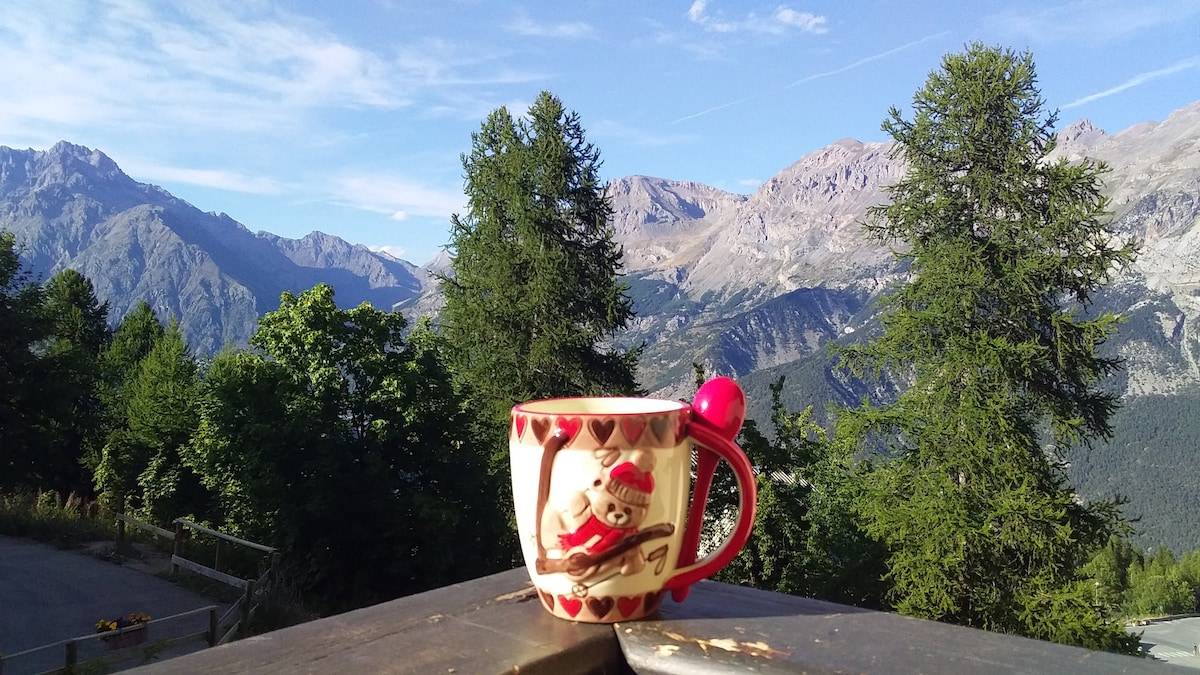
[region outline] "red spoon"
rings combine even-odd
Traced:
[[[735,381],[727,377],[717,377],[706,382],[698,390],[693,402],[693,423],[705,424],[722,437],[733,442],[740,430],[745,419],[746,403],[744,392]],[[694,563],[697,557],[701,526],[708,495],[719,457],[702,446],[697,446],[697,461],[695,485],[678,563],[680,568]],[[684,601],[690,590],[690,585],[672,590],[672,597],[677,602]]]

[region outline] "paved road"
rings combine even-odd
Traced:
[[[62,550],[27,540],[0,537],[0,653],[8,655],[62,640],[92,633],[98,619],[140,612],[159,618],[215,603],[149,574],[98,559],[85,554]],[[59,648],[5,662],[3,675],[18,675],[63,666],[63,650]],[[157,637],[177,636],[202,630],[207,626],[207,617],[202,615],[151,627],[160,631]],[[80,660],[103,653],[103,646],[92,640],[80,649]],[[151,632],[150,641],[156,640],[156,633]]]
[[[1174,665],[1191,667],[1200,669],[1200,656],[1193,655],[1192,648],[1200,643],[1200,616],[1163,621],[1154,621],[1145,626],[1133,627],[1132,630],[1144,631],[1141,640],[1143,645],[1148,647],[1150,654],[1157,659],[1166,661]]]

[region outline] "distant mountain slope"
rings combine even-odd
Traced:
[[[887,248],[865,241],[860,226],[869,206],[886,202],[886,186],[903,175],[904,166],[889,155],[891,145],[844,140],[806,155],[746,196],[691,182],[633,175],[610,182],[614,231],[625,252],[623,274],[639,316],[620,344],[647,343],[640,374],[644,388],[663,396],[687,396],[692,386],[691,362],[703,363],[710,373],[739,376],[748,389],[753,415],[765,421],[768,384],[781,374],[790,376],[784,399],[790,408],[855,403],[871,390],[833,376],[827,349],[832,342],[859,339],[875,325],[874,304],[881,291],[900,279]],[[446,255],[421,268],[317,232],[295,241],[249,230],[227,216],[202,212],[157,187],[136,183],[100,152],[62,142],[47,151],[0,149],[0,229],[13,230],[25,247],[23,257],[43,276],[71,265],[90,277],[117,317],[144,297],[162,314],[180,316],[192,346],[203,352],[246,340],[260,313],[276,307],[281,290],[300,291],[322,280],[335,285],[341,305],[399,306],[411,316],[437,312],[441,301],[428,274],[450,269]],[[1127,513],[1144,516],[1142,543],[1200,549],[1194,514],[1199,465],[1186,458],[1196,444],[1189,415],[1200,392],[1200,102],[1167,116],[1111,135],[1082,120],[1062,129],[1056,154],[1069,159],[1096,158],[1110,164],[1104,182],[1117,234],[1144,242],[1139,258],[1096,303],[1128,318],[1108,347],[1125,359],[1126,370],[1108,382],[1126,403],[1115,439],[1069,458],[1084,499],[1124,491],[1131,499]]]
[[[743,199],[723,193],[718,202],[711,187],[670,181],[666,204],[655,201],[663,191],[629,189],[631,185],[663,183],[660,179],[622,178],[611,193],[622,226],[614,228],[625,250],[626,273],[639,306],[656,310],[642,315],[627,341],[647,340],[666,352],[678,340],[676,361],[705,360],[704,353],[688,350],[697,340],[682,333],[687,327],[741,315],[766,301],[801,288],[843,289],[871,297],[898,279],[888,248],[865,241],[861,227],[869,206],[887,202],[886,187],[903,175],[903,164],[890,156],[891,143],[863,143],[846,139],[806,155]],[[1139,259],[1123,278],[1147,292],[1165,291],[1183,315],[1180,347],[1191,361],[1200,355],[1200,343],[1191,347],[1192,336],[1200,338],[1200,257],[1200,186],[1200,102],[1172,113],[1164,122],[1142,124],[1111,136],[1083,120],[1063,129],[1056,154],[1072,160],[1087,156],[1107,162],[1111,169],[1104,180],[1116,231],[1145,242]],[[647,363],[642,378],[653,391],[680,385],[675,373],[658,370],[658,363]],[[649,236],[630,224],[655,221],[663,212],[671,216],[670,230],[661,236]],[[681,209],[680,204],[713,204],[709,208]],[[746,374],[732,367],[729,374]]]
[[[246,341],[261,314],[277,307],[282,290],[302,291],[323,280],[336,286],[338,303],[349,307],[365,301],[387,309],[420,293],[421,284],[412,265],[318,232],[295,241],[266,233],[255,234],[224,214],[205,213],[159,188],[132,180],[101,152],[61,141],[48,151],[0,149],[0,229],[12,231],[23,248],[21,255],[36,273],[47,277],[69,266],[92,278],[100,298],[110,302],[112,316],[117,319],[143,298],[163,317],[178,317],[193,348],[203,353]]]

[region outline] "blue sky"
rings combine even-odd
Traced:
[[[101,149],[137,180],[157,184],[206,211],[226,212],[250,228],[295,238],[317,229],[423,264],[446,243],[449,215],[463,209],[461,156],[487,113],[501,105],[520,113],[541,90],[550,90],[580,114],[589,139],[602,151],[605,179],[638,174],[702,183],[745,194],[807,153],[840,139],[885,140],[879,126],[892,104],[903,109],[942,56],[974,40],[1033,52],[1047,105],[1061,110],[1060,128],[1084,116],[1111,133],[1167,114],[1200,98],[1200,0],[963,2],[687,0],[542,0],[523,2],[385,0],[301,1],[2,0],[0,27],[0,146],[45,149],[60,139]]]

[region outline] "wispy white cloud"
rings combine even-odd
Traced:
[[[809,82],[843,73],[875,61],[881,60],[918,45],[947,35],[951,31],[944,31],[903,44],[899,46],[855,61],[851,63],[833,70],[812,74],[799,79],[784,86],[780,90],[792,88]],[[745,97],[716,105],[700,111],[686,115],[672,121],[675,124],[707,115],[720,110],[736,106],[767,95],[763,93]]]
[[[73,126],[136,123],[144,127],[193,128],[240,131],[292,128],[306,111],[323,108],[398,107],[410,103],[403,72],[376,55],[338,40],[307,21],[274,11],[252,16],[233,5],[185,3],[178,14],[162,5],[131,1],[103,3],[63,3],[59,13],[44,11],[45,4],[8,0],[0,19],[0,91],[21,92],[17,111],[9,110],[8,117]]]
[[[826,24],[827,22],[826,17],[817,15],[807,12],[802,12],[791,9],[787,7],[779,7],[775,16],[776,20],[783,24],[796,27],[803,31],[818,34],[827,32]]]
[[[605,119],[591,126],[589,130],[590,135],[603,139],[614,139],[645,147],[660,147],[690,143],[698,139],[694,134],[664,134],[650,132],[619,123],[610,119]]]
[[[827,33],[827,20],[824,16],[798,11],[786,6],[779,6],[774,13],[766,16],[751,12],[742,17],[730,19],[720,12],[713,14],[708,12],[708,0],[694,0],[687,12],[688,19],[708,31],[718,33],[751,32],[780,34],[792,29],[814,34]]]
[[[265,176],[250,176],[233,171],[162,166],[154,164],[145,164],[126,160],[121,164],[126,172],[140,180],[155,183],[163,182],[187,184],[249,194],[268,195],[282,194],[286,191],[278,181]]]
[[[368,245],[367,248],[372,251],[379,253],[383,253],[398,260],[404,260],[404,256],[407,251],[406,247],[393,245]]]
[[[721,104],[675,119],[670,123],[674,124],[696,118],[724,109],[738,105],[759,97],[757,96],[749,96],[739,99]]]
[[[319,22],[274,8],[265,2],[164,4],[141,0],[83,1],[5,0],[0,27],[0,91],[21,93],[8,98],[0,115],[0,134],[50,124],[73,128],[135,124],[147,130],[191,128],[200,131],[293,135],[300,129],[312,131],[316,120],[327,112],[413,108],[420,111],[454,106],[453,98],[481,85],[525,83],[546,79],[545,73],[509,67],[494,53],[482,54],[438,39],[409,42],[385,53],[356,45],[336,35]]]
[[[592,26],[584,22],[547,23],[537,22],[523,16],[505,25],[506,29],[519,35],[537,37],[570,38],[577,38],[587,36],[593,32]]]
[[[1128,90],[1154,80],[1188,70],[1200,68],[1200,55],[1174,63],[1174,64],[1163,68],[1138,74],[1111,88],[1082,97],[1063,105],[1061,109],[1068,109],[1078,107]]]
[[[868,56],[836,69],[806,76],[795,81],[784,88],[790,88],[816,80],[833,76],[858,68],[869,63],[881,60],[898,53],[923,43],[940,38],[950,33],[950,31],[942,31],[876,54]]]
[[[1007,40],[1026,43],[1047,43],[1080,42],[1095,44],[1117,40],[1156,26],[1183,21],[1200,13],[1200,4],[1192,0],[1157,0],[1153,2],[1128,2],[1124,0],[1077,0],[1034,10],[1024,7],[993,14],[985,19],[984,23]]]
[[[465,211],[466,200],[464,195],[422,185],[404,178],[364,174],[342,176],[332,182],[331,196],[337,201],[351,207],[368,211],[387,214],[394,220],[403,221],[413,216],[449,217],[452,213]]]

